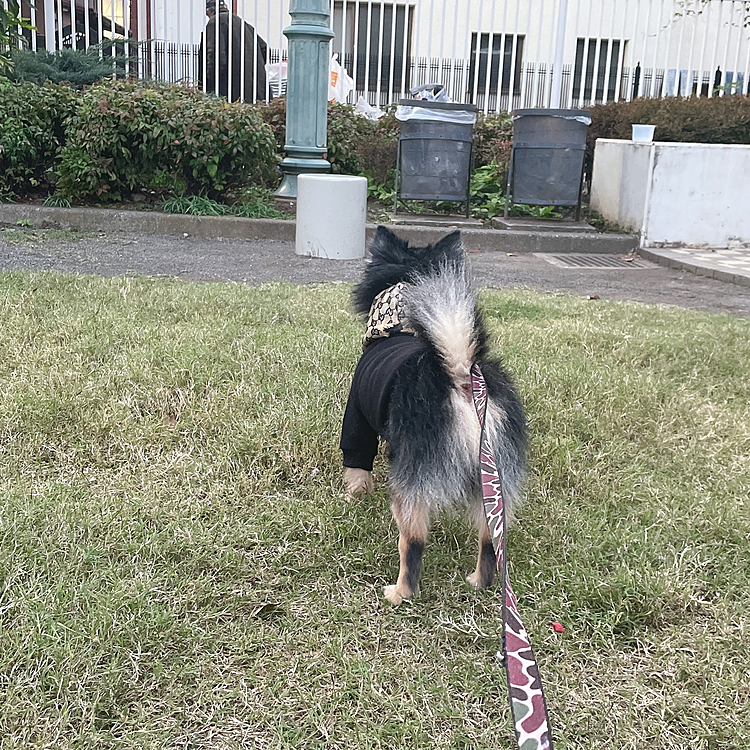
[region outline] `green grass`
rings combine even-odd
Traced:
[[[468,525],[454,518],[438,523],[427,549],[421,599],[394,610],[380,595],[397,571],[396,531],[389,515],[380,462],[376,496],[350,505],[341,494],[338,430],[362,329],[348,310],[347,285],[289,286],[196,285],[174,281],[7,273],[0,280],[0,748],[511,748],[503,670],[495,659],[501,631],[499,591],[474,592],[463,582],[476,554]],[[533,434],[528,505],[509,541],[512,578],[542,669],[558,748],[740,750],[750,743],[750,321],[673,309],[598,302],[519,291],[487,291],[481,296],[495,337],[527,403]],[[551,632],[553,619],[566,625],[563,636]]]
[[[73,207],[71,201],[67,198],[60,195],[54,194],[48,196],[44,201],[44,206],[48,207],[67,208]]]
[[[182,214],[204,216],[233,216],[245,218],[267,218],[286,219],[293,218],[287,213],[275,208],[271,191],[260,188],[252,188],[244,191],[238,196],[238,200],[231,205],[219,202],[202,195],[198,196],[184,196],[168,198],[162,205],[162,210],[166,213]]]

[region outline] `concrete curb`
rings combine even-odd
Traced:
[[[187,234],[191,236],[288,241],[295,241],[295,221],[228,217],[203,217],[143,211],[93,208],[57,208],[25,204],[0,204],[0,224],[15,225],[20,221],[27,221],[35,228],[57,228],[93,231],[180,236]],[[638,239],[633,235],[480,229],[462,229],[462,236],[469,251],[523,253],[613,253],[626,254],[637,249]],[[449,228],[399,225],[391,227],[398,236],[416,244],[435,242],[448,232]],[[377,225],[367,225],[367,240],[371,240]]]
[[[702,276],[747,287],[750,287],[750,275],[733,270],[716,263],[701,262],[688,260],[681,255],[662,248],[641,248],[638,253],[643,258],[674,270],[684,270]]]
[[[250,219],[231,217],[194,216],[145,211],[92,208],[56,208],[25,204],[1,204],[0,209],[0,224],[16,224],[20,221],[28,221],[33,227],[41,228],[77,229],[87,231],[101,231],[107,233],[153,234],[172,236],[190,235],[204,237],[220,237],[242,239],[261,239],[295,241],[295,224],[290,221],[270,219]]]

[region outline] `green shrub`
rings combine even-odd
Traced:
[[[591,107],[592,122],[587,134],[587,172],[591,174],[595,141],[599,138],[631,139],[631,124],[650,124],[656,126],[655,139],[659,141],[740,144],[750,144],[750,97],[737,95],[725,96],[652,99],[641,98],[628,102],[615,102]]]
[[[35,190],[48,188],[59,152],[64,142],[65,121],[73,113],[75,104],[75,93],[67,87],[51,85],[15,84],[6,79],[0,79],[0,195],[12,195],[23,196]]]
[[[474,130],[474,161],[477,168],[492,165],[506,165],[506,171],[509,161],[512,142],[512,121],[508,113],[501,114],[479,115]]]
[[[376,122],[370,122],[374,126],[369,136],[361,139],[357,147],[358,160],[361,173],[367,175],[373,182],[383,186],[395,187],[395,171],[397,158],[399,123],[395,116],[395,108],[389,108],[384,116]]]
[[[350,104],[332,103],[328,105],[327,126],[327,158],[332,166],[332,172],[343,174],[364,174],[379,184],[392,183],[392,174],[396,159],[398,124],[391,111],[376,123],[356,114]],[[267,104],[257,104],[257,110],[265,122],[272,128],[279,151],[283,153],[286,129],[286,97],[280,97]]]
[[[12,70],[16,51],[25,46],[26,41],[22,31],[32,28],[30,22],[22,17],[21,9],[19,0],[4,0],[0,5],[0,74],[6,74]]]
[[[273,134],[253,107],[240,103],[230,103],[190,88],[116,81],[98,84],[84,91],[69,126],[59,170],[58,189],[61,195],[76,199],[97,197],[101,200],[121,200],[135,190],[155,189],[179,193],[205,194],[214,199],[232,188],[253,184],[272,184],[276,178],[277,157]]]
[[[84,51],[64,48],[54,53],[45,50],[31,51],[21,51],[14,56],[14,67],[10,77],[17,82],[28,82],[42,84],[48,81],[54,83],[67,83],[76,88],[81,88],[112,76],[115,72],[124,73],[125,61],[137,62],[137,56],[127,58],[118,54],[116,58],[112,58],[112,48],[117,53],[123,45],[121,41],[115,42],[108,40],[104,44],[92,47]]]
[[[286,125],[286,98],[282,96],[272,99],[269,103],[261,102],[256,105],[257,112],[266,124],[270,126],[275,139],[278,152],[283,153],[285,143]]]
[[[657,126],[655,136],[658,141],[745,144],[750,143],[750,97],[737,95],[717,97],[670,97],[662,99],[636,99],[630,102],[618,102],[594,106],[591,110],[592,123],[588,132],[588,142],[592,146],[597,138],[610,138],[631,139],[631,124],[649,124]]]
[[[363,171],[363,164],[359,155],[359,149],[364,141],[372,137],[375,130],[375,122],[355,113],[352,105],[337,103],[329,103],[328,110],[328,157],[334,173],[351,174],[358,174]]]

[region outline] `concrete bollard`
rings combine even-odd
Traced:
[[[358,259],[364,257],[366,240],[365,235],[367,197],[367,179],[363,177],[336,175],[323,175],[301,174],[298,178],[296,235],[296,254],[331,259]]]

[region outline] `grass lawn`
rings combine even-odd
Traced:
[[[341,494],[338,429],[363,330],[348,310],[348,286],[198,285],[169,280],[81,278],[68,275],[5,273],[0,282],[0,748],[450,748],[454,750],[511,748],[504,673],[495,656],[501,631],[500,591],[472,592],[463,580],[474,564],[475,542],[465,521],[447,518],[436,527],[426,552],[421,599],[395,609],[381,598],[381,587],[394,581],[399,559],[380,462],[376,495],[352,505]],[[486,291],[481,295],[491,326],[527,405],[533,434],[528,504],[509,542],[512,580],[540,662],[558,748],[746,750],[750,741],[750,321],[673,309],[588,301],[524,291]],[[549,626],[556,619],[566,627],[559,636]]]

